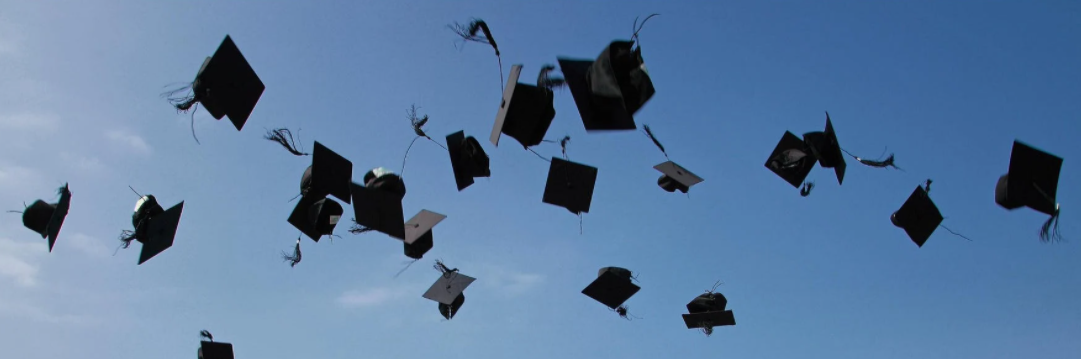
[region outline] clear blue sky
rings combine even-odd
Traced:
[[[14,210],[70,181],[75,196],[54,253],[12,213],[0,220],[0,345],[10,358],[193,358],[202,328],[235,345],[237,358],[937,358],[1074,358],[1081,350],[1081,261],[1077,165],[1081,87],[1081,3],[1074,1],[744,1],[740,2],[546,1],[251,2],[247,1],[0,1],[0,202]],[[523,63],[525,82],[558,56],[593,58],[613,39],[627,39],[635,17],[656,13],[640,36],[657,94],[636,116],[638,124],[650,124],[675,160],[707,179],[687,196],[659,190],[653,166],[665,159],[640,131],[586,135],[568,90],[558,94],[549,138],[571,135],[570,159],[600,167],[592,207],[580,236],[576,216],[540,201],[548,165],[509,142],[497,149],[486,142],[501,97],[492,49],[471,42],[458,51],[446,24],[476,16],[487,20],[502,50],[504,69]],[[292,269],[278,257],[298,236],[286,220],[309,158],[294,157],[261,137],[264,127],[301,128],[305,148],[315,139],[353,160],[355,178],[376,165],[397,170],[412,135],[404,112],[413,102],[431,117],[428,131],[438,138],[462,129],[486,143],[493,175],[457,193],[446,152],[422,141],[410,153],[404,206],[407,217],[424,208],[450,216],[435,229],[435,249],[396,280],[404,259],[400,243],[383,235],[351,236],[340,226],[341,240],[303,243],[304,261]],[[268,87],[243,132],[200,111],[196,116],[199,146],[191,138],[187,115],[177,115],[159,95],[164,85],[190,79],[227,33],[231,35]],[[762,166],[782,133],[822,130],[827,109],[847,150],[873,157],[888,147],[906,173],[850,165],[844,186],[838,187],[831,171],[816,168],[809,177],[819,185],[807,199]],[[995,182],[1006,170],[1015,137],[1065,158],[1058,196],[1066,244],[1040,244],[1036,231],[1046,217],[1028,209],[1009,212],[993,203]],[[142,266],[136,266],[139,245],[112,255],[137,199],[126,186],[156,195],[166,207],[184,199],[186,206],[175,246]],[[940,230],[919,249],[888,218],[927,177],[935,179],[932,195],[950,227],[974,239],[969,242]],[[640,319],[629,323],[579,292],[609,264],[638,271],[643,290],[626,303]],[[447,323],[421,294],[438,275],[429,265],[437,257],[477,278],[458,317]],[[707,337],[683,327],[684,304],[719,280],[739,323]],[[537,150],[555,156],[559,147],[547,145]]]

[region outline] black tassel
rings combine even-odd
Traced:
[[[538,87],[547,88],[548,90],[552,90],[556,88],[560,88],[566,85],[565,79],[560,77],[554,77],[549,75],[551,71],[555,69],[555,66],[550,64],[545,64],[541,69],[538,77],[537,84]]]
[[[1059,207],[1057,204],[1055,210],[1050,218],[1042,226],[1039,234],[1042,242],[1058,241],[1062,239],[1059,233],[1058,229]]]
[[[279,143],[291,153],[297,156],[307,156],[311,154],[305,153],[298,150],[293,136],[290,130],[286,128],[279,128],[272,130],[268,130],[264,138],[271,141]]]
[[[713,327],[709,325],[712,323],[705,322],[704,323],[700,323],[700,325],[705,325],[701,328],[700,328],[702,333],[703,333],[708,337],[709,335],[710,337],[713,332]]]
[[[121,248],[125,249],[129,247],[132,241],[136,239],[135,231],[127,230],[123,230],[119,238],[122,243],[122,247]]]
[[[201,337],[206,339],[211,342],[213,342],[213,337],[210,332],[206,330],[202,330],[200,333],[200,335]]]
[[[880,161],[874,160],[865,159],[858,156],[854,155],[846,150],[842,149],[842,151],[855,159],[862,164],[867,166],[879,168],[883,168],[892,167],[899,170],[903,170],[895,165],[894,162],[895,157],[892,152],[886,159]]]
[[[925,192],[929,193],[930,191],[930,186],[932,182],[932,179],[927,179],[924,188]]]
[[[480,19],[473,19],[467,27],[456,22],[452,25],[447,26],[465,41],[470,41],[487,44],[493,48],[497,57],[500,75],[500,87],[502,91],[504,81],[503,76],[500,51],[488,27],[484,21]],[[483,32],[484,38],[478,36],[478,32]]]
[[[804,182],[802,187],[800,190],[800,194],[802,197],[806,197],[810,195],[814,187],[814,183],[812,182]]]
[[[643,125],[644,129],[644,130],[647,135],[652,141],[662,152],[666,158],[666,159],[670,159],[669,158],[663,145],[658,141],[648,125]]]
[[[423,130],[422,127],[428,122],[429,118],[427,115],[418,118],[417,113],[417,108],[414,103],[411,107],[407,112],[411,125],[414,131],[417,136],[425,137],[430,139]]]
[[[355,218],[354,217],[352,226],[349,230],[350,233],[355,235],[360,234],[375,230],[372,228],[366,227],[357,223]]]
[[[620,317],[628,320],[629,321],[635,319],[642,319],[638,317],[631,315],[628,313],[629,307],[625,306],[620,306],[615,309],[615,310]]]
[[[638,17],[636,17],[634,24],[632,27],[633,31],[634,31],[631,40],[635,42],[636,46],[639,42],[638,34],[642,29],[647,21],[651,18],[660,14],[655,13],[648,16],[642,21],[641,25],[638,24]]]
[[[295,245],[293,254],[289,255],[283,251],[282,255],[284,260],[290,262],[291,267],[295,267],[301,260],[302,256],[300,246],[301,240],[299,236]]]
[[[445,265],[442,261],[437,259],[435,265],[432,266],[446,276],[452,273],[458,272],[458,268],[451,269]]]
[[[195,134],[194,127],[194,115],[195,111],[193,109],[197,110],[196,104],[199,102],[199,98],[193,89],[194,83],[189,83],[184,86],[164,93],[161,95],[167,98],[168,101],[177,109],[178,113],[187,113],[191,109],[191,129],[193,137],[196,140],[197,144],[201,144]],[[185,91],[192,91],[187,94],[179,97],[178,94]]]

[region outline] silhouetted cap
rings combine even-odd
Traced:
[[[423,295],[424,298],[438,302],[443,304],[452,305],[455,301],[464,291],[476,279],[466,275],[458,273],[457,271],[443,272],[437,280]]]
[[[405,223],[404,253],[407,257],[415,259],[421,259],[434,245],[433,229],[435,225],[442,221],[447,216],[427,210],[423,210]]]
[[[683,314],[682,316],[688,329],[704,329],[707,335],[712,333],[712,328],[716,326],[736,325],[733,312],[725,309],[727,304],[727,300],[721,293],[709,292],[700,295],[687,304],[688,314]]]
[[[464,303],[464,293],[460,293],[454,300],[451,304],[438,303],[438,308],[442,316],[448,320],[452,319]]]
[[[199,350],[199,359],[234,359],[232,344],[229,343],[206,341],[201,341],[201,346]]]
[[[902,207],[891,215],[891,222],[898,227],[904,229],[913,242],[920,247],[925,243],[942,222],[943,218],[940,212],[923,187],[917,186],[910,196],[902,206]]]
[[[165,211],[158,203],[153,195],[142,196],[137,203],[133,216],[134,234],[134,239],[143,244],[138,264],[142,264],[172,246],[180,220],[184,205],[183,201]]]
[[[1057,210],[1056,193],[1063,159],[1015,140],[1013,146],[1010,160],[1008,173],[1000,177],[996,186],[995,197],[996,203],[1005,208],[1011,210],[1022,207],[1028,207],[1045,214],[1054,215]]]
[[[498,146],[501,133],[513,138],[526,147],[534,146],[541,143],[555,115],[555,111],[553,105],[554,95],[550,89],[517,82],[523,65],[513,65],[507,84],[504,90],[503,97],[490,138],[490,142]]]
[[[591,205],[592,197],[597,177],[598,168],[557,158],[552,158],[544,192],[542,202],[563,207],[576,214],[583,213],[588,213]]]
[[[700,313],[714,311],[722,311],[726,309],[727,301],[726,297],[720,293],[713,292],[709,293],[703,293],[694,299],[686,305],[689,313]]]
[[[652,96],[655,92],[642,58],[640,48],[634,49],[634,41],[613,41],[594,61],[559,58],[559,64],[575,102],[587,131],[606,130],[629,130],[636,129],[633,116]]]
[[[826,127],[824,132],[810,132],[804,134],[803,139],[806,145],[818,160],[820,165],[824,168],[834,168],[839,184],[843,183],[846,167],[846,162],[827,111]]]
[[[332,235],[333,231],[344,212],[343,207],[338,203],[332,199],[328,198],[314,197],[315,196],[302,196],[300,200],[288,218],[288,222],[314,241],[318,242],[321,237],[325,235]]]
[[[798,188],[814,167],[817,159],[811,150],[801,139],[791,132],[786,132],[773,151],[765,165],[770,170],[793,186]]]
[[[316,141],[312,156],[312,164],[302,178],[302,195],[319,198],[331,195],[347,203],[351,202],[349,185],[352,180],[352,163],[348,160]]]
[[[474,183],[474,178],[479,177],[490,177],[489,159],[480,143],[474,137],[470,136],[466,137],[463,131],[459,131],[446,136],[447,145],[456,184],[459,191],[461,191]]]
[[[366,187],[353,183],[351,187],[353,199],[353,205],[355,220],[359,225],[372,229],[398,239],[405,240],[405,228],[402,204],[402,197],[396,193],[382,189]]]
[[[595,300],[613,309],[619,307],[627,300],[640,290],[640,287],[636,285],[632,282],[632,276],[630,271],[626,269],[617,267],[605,267],[600,270],[597,278],[582,291],[582,293]]]
[[[658,180],[658,185],[668,192],[672,192],[678,190],[684,193],[688,192],[691,186],[703,182],[704,180],[671,160],[657,165],[653,167],[664,174]]]
[[[402,179],[400,176],[383,167],[378,167],[366,173],[363,179],[365,187],[395,194],[399,197],[403,197],[406,193],[406,188]]]
[[[265,89],[264,85],[231,38],[227,35],[212,57],[207,58],[199,72],[193,85],[196,100],[216,119],[220,120],[227,115],[238,131],[242,129]]]
[[[34,202],[28,207],[24,209],[22,218],[24,226],[38,233],[44,238],[48,238],[49,251],[51,252],[53,248],[69,209],[71,194],[66,183],[59,191],[60,195],[60,199],[58,203],[53,204],[47,203],[39,199]]]

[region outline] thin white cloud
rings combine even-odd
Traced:
[[[62,233],[58,241],[63,241],[64,245],[80,251],[89,256],[96,257],[105,257],[109,255],[109,248],[104,242],[99,239],[80,233],[74,233],[66,234]]]
[[[0,238],[0,278],[10,281],[19,286],[26,287],[32,287],[38,285],[38,279],[39,265],[38,261],[44,250],[47,251],[47,246],[43,246],[43,242],[17,241],[5,238]]]
[[[107,132],[106,133],[106,137],[115,143],[128,147],[137,152],[143,154],[150,154],[151,149],[147,142],[141,137],[136,134],[123,130],[112,130]]]
[[[78,155],[67,152],[62,152],[60,155],[61,160],[65,162],[70,167],[77,169],[81,172],[99,173],[104,171],[106,167],[99,158],[91,156]]]
[[[402,297],[408,293],[402,288],[381,287],[372,289],[360,290],[350,290],[345,292],[335,300],[340,305],[347,308],[357,308],[378,306]]]
[[[478,274],[478,283],[496,290],[496,291],[508,296],[517,296],[528,292],[543,283],[545,279],[544,275],[532,273],[525,273],[499,267],[491,266],[487,266],[483,272]],[[483,280],[479,279],[483,276]]]
[[[28,133],[50,133],[57,130],[60,122],[58,117],[54,115],[46,113],[24,112],[0,114],[0,128],[12,132],[16,135],[24,135]]]
[[[95,321],[92,317],[84,315],[60,314],[55,313],[37,304],[31,302],[13,301],[0,298],[0,315],[7,317],[20,317],[40,322],[44,322],[52,324],[75,325],[82,325],[91,324]]]

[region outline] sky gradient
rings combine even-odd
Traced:
[[[10,211],[39,198],[54,202],[56,188],[68,181],[74,196],[54,253],[11,212],[0,219],[0,346],[8,358],[194,358],[201,328],[234,345],[237,358],[791,358],[1074,358],[1081,350],[1081,260],[1077,165],[1081,84],[1081,1],[467,1],[104,1],[0,0],[0,202]],[[651,127],[673,159],[706,179],[687,195],[660,190],[654,165],[666,160],[641,131],[586,134],[569,91],[556,91],[556,117],[546,138],[570,136],[569,159],[600,168],[591,209],[582,222],[562,208],[540,202],[549,165],[505,137],[498,149],[486,142],[502,96],[492,48],[471,42],[457,48],[446,23],[483,17],[501,47],[504,74],[523,63],[523,83],[558,57],[595,58],[612,39],[629,39],[634,18],[659,12],[639,35],[656,94],[635,118]],[[294,157],[262,137],[265,128],[300,128],[306,150],[317,140],[354,162],[354,178],[379,165],[398,171],[412,134],[405,114],[411,103],[430,116],[428,132],[438,140],[459,129],[480,139],[491,159],[492,176],[457,193],[447,153],[430,142],[418,141],[408,156],[405,218],[425,208],[449,216],[435,228],[435,248],[400,277],[392,278],[406,261],[399,242],[381,234],[350,235],[343,223],[335,240],[303,241],[304,260],[293,269],[280,259],[299,233],[286,221],[310,157]],[[188,115],[178,114],[159,95],[167,85],[190,80],[228,33],[268,87],[242,133],[199,110],[194,123],[201,145],[192,140]],[[1041,244],[1036,233],[1046,217],[1029,209],[1008,211],[994,204],[994,182],[1006,171],[1014,138],[1064,158],[1058,195],[1065,243]],[[815,168],[809,177],[818,186],[807,198],[762,166],[782,134],[822,130],[828,110],[843,148],[869,158],[892,151],[904,172],[863,167],[850,160],[844,186],[838,186],[831,170]],[[138,267],[139,243],[112,256],[137,199],[128,185],[168,206],[186,201],[175,246]],[[935,179],[931,196],[946,218],[944,224],[972,239],[971,243],[940,229],[920,249],[888,218],[926,178]],[[639,319],[629,322],[580,293],[604,266],[621,266],[637,272],[643,289],[626,303]],[[458,316],[447,322],[422,294],[439,274],[430,265],[438,257],[476,279]],[[706,337],[681,323],[686,303],[718,281],[739,323]],[[545,143],[537,151],[558,157],[559,147]]]

